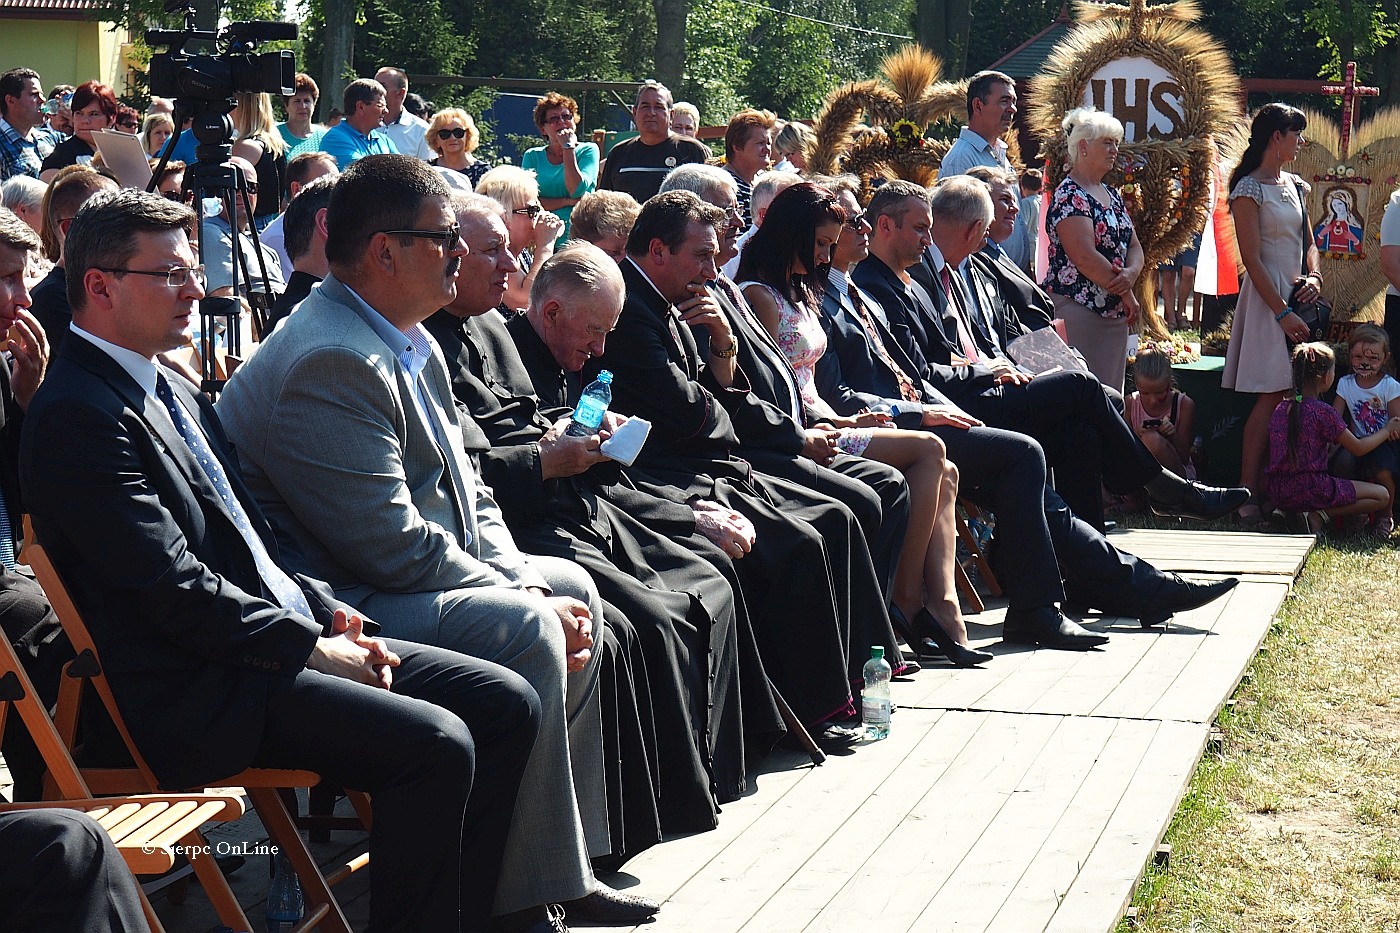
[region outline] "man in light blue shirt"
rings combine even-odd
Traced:
[[[343,99],[345,116],[340,123],[328,130],[322,140],[321,150],[333,156],[340,170],[344,171],[354,161],[371,154],[399,154],[393,141],[381,128],[387,110],[385,89],[379,82],[369,79],[358,79],[346,87]]]
[[[984,70],[971,79],[967,94],[967,125],[943,159],[939,171],[940,178],[963,174],[976,164],[1009,171],[1013,169],[1007,156],[1007,145],[1001,138],[1011,127],[1017,111],[1017,97],[1013,80],[1005,74]]]

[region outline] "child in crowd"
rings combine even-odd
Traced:
[[[1390,506],[1390,496],[1384,486],[1334,477],[1328,471],[1329,444],[1338,443],[1357,458],[1368,454],[1385,441],[1400,438],[1400,419],[1389,419],[1383,427],[1360,440],[1348,430],[1339,411],[1318,399],[1334,382],[1335,355],[1326,343],[1304,343],[1295,348],[1292,355],[1293,396],[1279,403],[1269,423],[1269,464],[1266,471],[1266,492],[1283,511],[1307,513],[1309,530],[1319,534],[1333,516],[1370,513]]]
[[[1127,399],[1126,420],[1163,467],[1187,479],[1196,480],[1195,467],[1190,463],[1190,449],[1193,437],[1195,403],[1191,398],[1175,388],[1171,367],[1171,356],[1169,351],[1148,343],[1137,352],[1133,372],[1135,390]]]
[[[1400,383],[1385,371],[1390,349],[1387,331],[1376,325],[1367,323],[1356,327],[1348,339],[1348,352],[1352,372],[1338,380],[1334,406],[1347,420],[1353,433],[1360,439],[1384,430],[1391,418],[1400,417]],[[1400,446],[1393,441],[1386,441],[1360,460],[1356,475],[1372,478],[1386,489],[1393,505],[1395,490],[1395,474],[1400,471]],[[1375,515],[1373,532],[1383,538],[1389,538],[1394,528],[1392,506],[1386,506]],[[1353,457],[1340,451],[1334,460],[1334,473],[1350,476]],[[1361,521],[1357,530],[1364,526],[1364,518],[1357,516]]]

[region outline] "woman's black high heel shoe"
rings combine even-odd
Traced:
[[[946,631],[927,608],[921,608],[915,616],[914,625],[921,644],[925,644],[929,641],[956,667],[972,667],[992,660],[994,656],[990,653],[977,651],[958,644]]]
[[[917,637],[911,624],[898,606],[892,603],[888,607],[892,627],[898,637],[902,639],[919,660],[929,657],[939,657],[943,656],[941,651],[933,644],[929,640]]]

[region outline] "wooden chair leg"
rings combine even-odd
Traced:
[[[770,679],[768,683],[772,697],[779,710],[780,714],[789,733],[793,735],[809,756],[815,766],[821,766],[827,758],[825,754],[812,738],[810,734],[793,712]]]
[[[137,890],[144,915],[152,933],[166,933],[165,929],[149,901],[145,893],[138,883]]]
[[[347,797],[355,810],[366,832],[371,832],[373,822],[372,809],[369,795],[362,791],[347,790]]]
[[[320,922],[321,933],[353,933],[339,905],[334,898],[320,869],[306,847],[278,792],[271,788],[246,787],[246,791],[251,799],[259,817],[272,839],[288,856],[301,884],[307,911],[311,913],[326,904],[328,910]]]
[[[213,905],[222,924],[234,930],[249,930],[253,929],[214,858],[213,851],[203,834],[197,830],[180,841],[187,847],[187,857],[207,896]]]
[[[980,575],[994,597],[1001,597],[1002,590],[975,537],[961,514],[956,514],[956,527],[959,538],[967,549],[972,562],[977,566]],[[976,505],[965,499],[959,499],[959,503],[967,513],[969,520],[979,517],[981,513]],[[978,607],[973,612],[981,612],[981,602],[979,597],[976,601]],[[963,580],[959,579],[960,589],[963,585]],[[967,588],[971,588],[969,579]],[[962,576],[966,577],[965,568]]]
[[[984,603],[968,575],[961,565],[956,565],[955,569],[957,585],[969,604],[970,614],[979,614],[985,610]]]

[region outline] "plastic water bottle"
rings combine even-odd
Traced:
[[[573,414],[573,419],[565,433],[570,436],[587,436],[597,433],[612,399],[611,383],[614,375],[608,370],[601,370],[596,380],[584,390]]]
[[[892,707],[890,693],[891,667],[884,657],[885,647],[876,645],[871,647],[871,658],[863,667],[864,688],[862,694],[862,721],[867,741],[885,739],[889,733]]]
[[[288,858],[284,852],[278,851],[275,857],[275,872],[267,897],[265,918],[267,933],[289,933],[300,920],[304,912],[304,902],[299,883]]]

